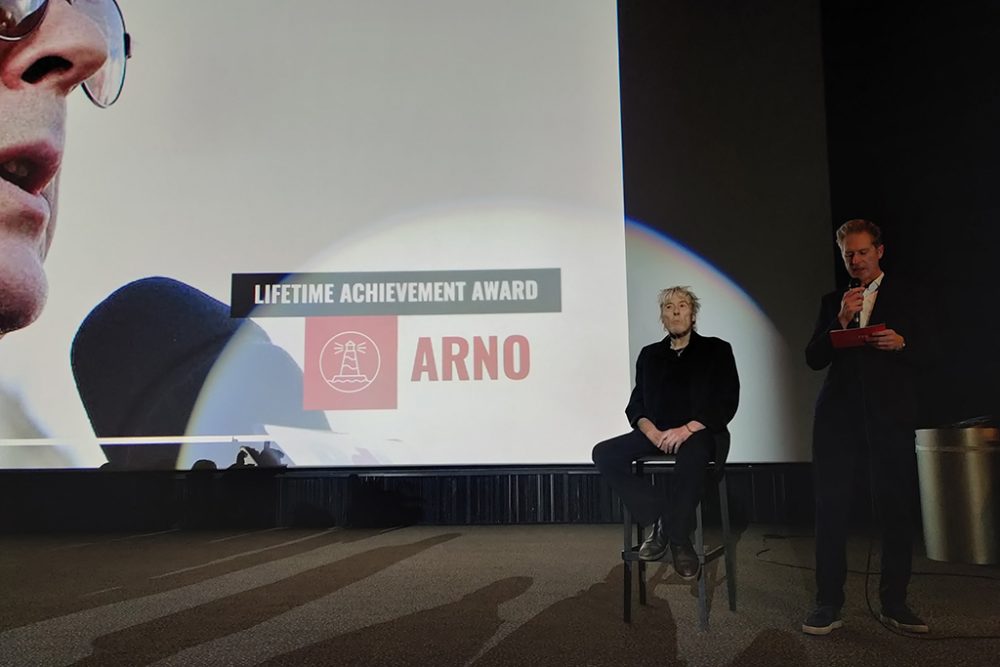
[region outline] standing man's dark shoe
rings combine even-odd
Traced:
[[[802,631],[807,634],[814,635],[825,635],[829,634],[834,630],[843,626],[839,609],[828,605],[820,605],[811,612],[802,626]]]
[[[923,634],[929,632],[929,626],[919,617],[915,614],[904,604],[900,605],[884,606],[882,611],[879,616],[882,622],[899,629],[910,633]]]
[[[645,561],[657,561],[662,559],[666,554],[668,547],[668,540],[662,517],[652,525],[650,533],[643,543],[639,546],[638,555],[639,559]]]
[[[700,562],[696,553],[691,545],[677,545],[671,544],[670,548],[672,553],[675,572],[684,580],[692,580],[697,578],[700,572]]]

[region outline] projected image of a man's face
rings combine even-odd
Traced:
[[[691,301],[680,293],[674,293],[661,305],[661,320],[666,331],[674,337],[681,337],[690,332],[693,326],[693,311]]]
[[[58,174],[63,154],[66,96],[101,67],[107,57],[107,42],[95,23],[67,2],[50,1],[43,22],[26,35],[16,34],[17,14],[13,3],[0,1],[0,29],[17,38],[0,40],[0,335],[26,326],[38,317],[46,299],[47,285],[43,265],[55,231]]]

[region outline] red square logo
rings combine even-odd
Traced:
[[[359,316],[355,317],[318,317],[305,319],[304,407],[308,410],[340,410],[393,409],[397,408],[397,316]]]

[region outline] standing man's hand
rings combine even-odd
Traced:
[[[841,303],[841,307],[838,316],[838,320],[842,328],[847,328],[854,316],[862,310],[864,298],[864,288],[860,287],[848,289],[844,294]]]
[[[905,338],[892,329],[886,328],[870,335],[865,338],[865,343],[870,346],[883,351],[901,351],[905,346]]]

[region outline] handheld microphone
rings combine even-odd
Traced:
[[[231,318],[227,305],[184,283],[164,277],[150,277],[124,285],[91,310],[79,328],[71,345],[71,366],[81,399],[97,437],[264,434],[266,423],[324,430],[330,429],[322,412],[305,412],[302,407],[302,371],[285,350],[273,345],[264,331],[252,321]],[[113,468],[175,468],[181,445],[110,445],[102,447]]]
[[[861,311],[858,311],[853,317],[851,322],[850,327],[856,328],[860,328],[860,319]],[[861,286],[861,281],[857,278],[852,278],[849,283],[849,288],[853,289]]]

